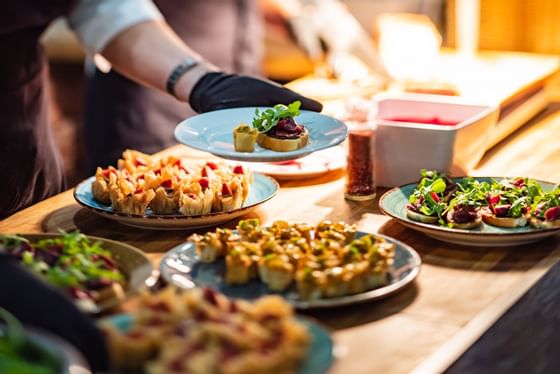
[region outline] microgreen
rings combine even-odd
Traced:
[[[261,112],[258,108],[255,111],[255,116],[252,123],[253,127],[261,133],[266,133],[271,129],[276,126],[279,120],[285,118],[292,118],[298,116],[300,112],[301,101],[295,101],[288,105],[280,104],[275,105],[273,108],[265,110]]]

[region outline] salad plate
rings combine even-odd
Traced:
[[[478,228],[468,229],[461,229],[421,222],[410,219],[407,215],[406,207],[409,202],[409,197],[416,187],[416,183],[412,183],[390,189],[379,200],[380,210],[385,214],[395,219],[404,226],[423,233],[429,236],[442,241],[457,244],[471,246],[511,246],[527,244],[556,234],[560,231],[560,227],[552,228],[535,228],[529,225],[521,227],[507,228],[494,226],[483,223]],[[544,192],[549,192],[557,186],[553,183],[537,180]],[[474,177],[476,181],[487,182],[503,179],[502,177]],[[454,182],[463,178],[453,178]]]
[[[341,143],[346,138],[348,130],[345,124],[334,118],[316,112],[301,110],[300,115],[295,117],[295,121],[305,127],[309,133],[307,145],[299,149],[285,152],[278,152],[256,145],[253,152],[235,152],[233,134],[234,128],[241,123],[251,124],[257,109],[261,111],[269,109],[265,107],[244,107],[214,111],[194,116],[183,121],[175,128],[175,137],[179,142],[192,148],[208,152],[223,158],[240,161],[262,162],[286,161],[303,157],[320,150],[332,147]]]
[[[334,360],[333,353],[333,342],[328,331],[308,318],[297,317],[297,321],[302,324],[307,328],[308,332],[312,339],[307,353],[297,373],[300,374],[315,374],[326,373]],[[133,320],[131,315],[127,314],[122,314],[109,317],[102,321],[108,323],[122,332],[126,332],[131,328]]]
[[[134,247],[124,243],[108,239],[92,236],[85,236],[89,241],[86,248],[93,248],[96,241],[100,243],[101,248],[109,252],[111,256],[110,260],[114,262],[118,270],[124,277],[124,283],[122,288],[123,294],[116,294],[110,297],[104,298],[93,305],[89,303],[84,303],[77,299],[76,303],[79,308],[85,312],[90,313],[98,313],[113,308],[132,295],[145,285],[145,281],[151,276],[153,267],[148,257],[141,251]],[[63,234],[47,233],[41,234],[21,234],[17,236],[27,239],[32,244],[44,240],[61,238]],[[78,249],[74,248],[69,251],[75,251]]]
[[[252,280],[248,283],[243,285],[228,285],[225,280],[225,261],[221,259],[213,263],[204,263],[199,260],[194,243],[188,242],[175,247],[168,252],[161,262],[160,271],[163,278],[168,282],[182,288],[200,287],[205,286],[216,290],[229,297],[247,299],[255,299],[264,295],[273,293],[265,284],[256,280]],[[360,293],[337,297],[312,300],[302,300],[293,286],[279,294],[295,307],[299,309],[311,309],[336,307],[370,301],[386,297],[404,288],[415,279],[420,270],[421,260],[416,251],[409,246],[393,238],[378,234],[374,234],[396,245],[394,260],[389,275],[389,281],[387,285]],[[356,239],[367,234],[363,232],[356,232]]]
[[[253,171],[268,175],[280,180],[304,179],[313,177],[324,174],[331,171],[342,169],[346,166],[346,154],[342,146],[336,146],[331,148],[313,153],[313,154],[295,160],[259,163],[255,162],[248,165]]]
[[[254,173],[254,180],[251,186],[247,200],[241,208],[225,212],[215,212],[206,214],[189,216],[180,214],[155,214],[148,208],[146,214],[130,214],[114,211],[110,204],[104,204],[98,201],[93,197],[92,188],[92,184],[95,180],[95,177],[90,177],[79,184],[74,191],[74,198],[79,204],[92,211],[102,216],[119,222],[127,225],[141,228],[171,230],[176,230],[211,226],[232,220],[249,212],[270,199],[275,196],[279,187],[278,183],[273,179],[262,174]]]

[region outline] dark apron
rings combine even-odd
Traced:
[[[0,174],[0,219],[5,217],[25,207],[63,190],[64,186],[63,170],[61,160],[54,143],[50,127],[48,114],[47,77],[48,71],[44,54],[39,41],[40,35],[51,21],[69,10],[72,2],[68,0],[19,0],[5,2],[0,13],[0,50],[2,54],[0,61]]]
[[[167,94],[135,84],[114,71],[107,74],[97,71],[89,81],[85,121],[85,127],[87,154],[87,173],[92,174],[97,166],[104,166],[115,163],[124,149],[130,148],[149,153],[156,152],[175,143],[173,132],[178,122],[194,114],[187,103],[180,102]],[[160,0],[156,3],[172,27],[186,43],[210,61],[226,71],[247,74],[256,75],[260,73],[262,49],[262,19],[256,0],[208,0],[202,1]]]

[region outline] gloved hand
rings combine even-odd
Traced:
[[[319,112],[322,110],[322,105],[318,102],[314,100],[300,95],[293,91],[274,82],[268,80],[251,77],[219,72],[212,72],[205,75],[198,81],[191,92],[189,100],[190,105],[196,112],[201,113],[220,109],[249,106],[272,106],[278,104],[283,104],[287,105],[294,101],[298,100],[302,102],[301,109],[309,110]]]
[[[0,306],[8,311],[24,324],[40,328],[60,337],[67,341],[80,351],[88,361],[94,371],[108,370],[108,355],[106,351],[104,338],[101,331],[97,329],[93,320],[80,312],[72,301],[25,269],[12,256],[0,255],[0,283],[2,287],[0,291]]]

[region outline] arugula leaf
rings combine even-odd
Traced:
[[[275,105],[272,109],[267,109],[261,112],[258,108],[255,111],[255,116],[253,120],[252,124],[255,129],[261,133],[267,132],[274,127],[275,127],[280,119],[297,117],[300,113],[301,101],[294,101],[287,106],[283,104],[279,104]]]

